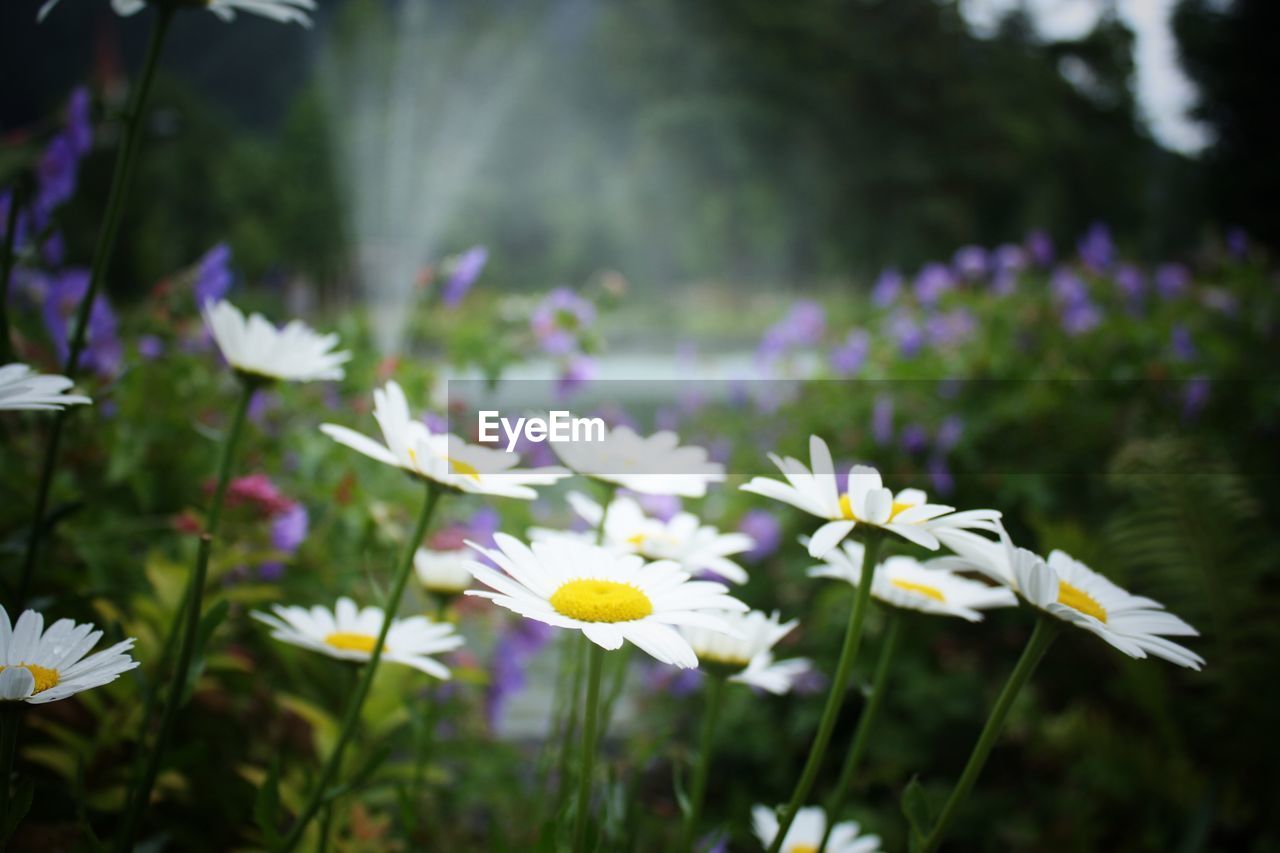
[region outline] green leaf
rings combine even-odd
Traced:
[[[266,777],[259,788],[255,799],[254,820],[263,834],[266,846],[270,849],[276,848],[280,840],[277,828],[279,805],[279,760],[277,756],[272,761]]]
[[[188,678],[180,704],[185,704],[189,699],[205,667],[206,657],[205,652],[209,639],[218,626],[225,618],[229,609],[228,600],[220,599],[202,615],[197,631]]]
[[[9,810],[3,825],[0,829],[0,841],[7,841],[27,814],[33,802],[34,784],[29,780],[24,780],[18,784],[9,805]]]
[[[672,771],[673,773],[673,790],[679,808],[682,815],[689,816],[692,806],[684,786],[680,765],[678,762],[674,762]]]
[[[933,827],[934,819],[924,788],[917,776],[913,776],[904,789],[901,799],[901,808],[910,828],[911,846],[913,850],[926,838]]]

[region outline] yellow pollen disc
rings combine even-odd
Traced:
[[[324,642],[329,645],[340,650],[357,651],[371,654],[376,643],[376,637],[370,635],[347,632],[335,632],[326,636]],[[384,653],[388,650],[384,645]]]
[[[848,494],[843,494],[839,500],[839,505],[842,517],[847,520],[861,521],[853,511],[850,498]],[[899,514],[907,509],[911,508],[914,504],[911,504],[894,501],[892,505],[889,520],[891,521]]]
[[[895,579],[890,581],[890,584],[901,589],[916,593],[941,603],[945,603],[945,597],[941,591],[934,587],[902,580]]]
[[[58,670],[32,664],[17,664],[16,666],[27,669],[33,675],[35,683],[32,695],[40,693],[58,684],[61,678]],[[0,664],[0,673],[7,667]]]
[[[646,537],[642,534],[634,534],[626,539],[625,541],[638,548],[642,546]]]
[[[818,848],[816,845],[806,844],[796,844],[789,847],[786,853],[818,853]]]
[[[1107,621],[1107,613],[1097,600],[1082,590],[1064,581],[1059,580],[1059,586],[1058,603],[1072,608],[1080,612],[1093,617],[1104,623]]]
[[[446,457],[451,466],[453,472],[470,478],[477,482],[480,480],[478,469],[471,465],[451,457]]]
[[[628,584],[604,580],[574,580],[564,584],[550,597],[549,602],[556,611],[565,616],[587,622],[599,622],[616,623],[641,619],[653,613],[652,603],[642,591]]]

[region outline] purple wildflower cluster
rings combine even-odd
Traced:
[[[794,350],[819,345],[826,328],[826,315],[821,305],[812,300],[799,300],[793,304],[787,315],[766,330],[756,352],[757,362],[767,368]]]
[[[483,246],[475,246],[462,253],[447,259],[442,266],[448,272],[440,290],[442,303],[447,307],[456,307],[463,300],[483,271],[488,261],[488,250]]]
[[[262,580],[273,582],[282,579],[285,568],[284,562],[295,554],[307,537],[309,530],[309,513],[303,504],[285,496],[274,482],[265,474],[258,473],[235,478],[228,486],[226,504],[228,508],[244,507],[256,519],[269,521],[269,543],[275,554],[257,565],[257,574]],[[236,574],[243,576],[248,574],[248,568],[244,567]]]
[[[565,397],[596,376],[596,365],[588,354],[591,348],[589,334],[596,318],[595,304],[567,287],[561,287],[549,292],[536,307],[531,315],[530,324],[539,348],[543,353],[558,358],[560,365],[558,392]]]

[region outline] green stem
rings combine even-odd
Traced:
[[[25,203],[25,180],[20,180],[15,186],[11,194],[6,219],[3,248],[0,257],[0,365],[14,360],[14,352],[10,337],[10,326],[7,307],[9,290],[9,281],[15,261],[17,221],[20,209]]]
[[[299,814],[292,829],[281,845],[281,850],[290,851],[297,847],[308,824],[325,801],[330,787],[340,768],[343,754],[359,723],[361,711],[369,693],[384,649],[387,635],[395,614],[399,607],[408,578],[413,570],[413,558],[418,545],[423,539],[443,490],[429,480],[426,485],[426,497],[414,531],[407,543],[385,610],[385,616],[367,665],[343,718],[337,742],[323,768],[306,805]]]
[[[1012,704],[1034,671],[1058,632],[1060,625],[1055,618],[1046,614],[1041,614],[1019,660],[996,701],[958,782],[953,790],[932,830],[920,847],[921,853],[930,853],[938,849],[956,812],[975,783],[999,735]]]
[[[0,775],[0,827],[7,825],[11,801],[10,796],[10,786],[17,750],[18,733],[21,723],[21,715],[22,709],[17,702],[2,702],[0,706]],[[7,846],[7,838],[0,838],[0,848]]]
[[[85,344],[90,309],[112,258],[127,196],[132,183],[142,135],[140,127],[145,103],[152,84],[165,37],[176,7],[172,4],[158,4],[144,63],[137,84],[132,89],[123,128],[122,143],[117,155],[102,228],[94,252],[89,284],[79,306],[64,373],[73,380],[78,372],[80,357]],[[68,407],[55,414],[44,456],[34,512],[18,586],[17,612],[24,607],[42,536],[61,437],[67,416],[76,407]]]
[[[573,849],[575,853],[585,853],[590,807],[591,781],[596,750],[597,727],[601,674],[605,649],[594,643],[590,643],[589,671],[585,704],[582,746],[582,757],[579,780]]]
[[[865,751],[869,738],[869,734],[876,718],[884,695],[888,674],[898,646],[904,619],[899,608],[889,607],[885,633],[868,700],[859,719],[850,748],[836,785],[828,801],[826,809],[826,827],[819,849],[819,853],[825,849],[835,824],[839,821],[847,793],[857,767]]]
[[[703,716],[698,758],[690,791],[689,806],[684,829],[684,838],[680,848],[688,851],[692,850],[705,796],[717,723],[725,691],[726,679],[721,675],[708,673],[706,680],[706,705]]]
[[[875,566],[881,543],[881,533],[873,530],[866,538],[860,577],[846,630],[841,652],[821,719],[804,767],[788,804],[780,817],[778,831],[769,848],[769,853],[777,853],[796,815],[811,791],[833,731],[857,654],[864,622],[870,599]]]
[[[202,535],[199,540],[195,568],[189,579],[187,593],[183,605],[175,615],[174,627],[181,625],[181,631],[169,629],[170,642],[181,634],[178,654],[162,710],[157,736],[138,784],[131,797],[128,812],[122,827],[118,849],[125,853],[132,850],[141,819],[150,803],[151,796],[190,677],[190,671],[201,618],[202,604],[213,540],[218,531],[227,488],[231,478],[235,455],[243,433],[251,400],[261,382],[242,378],[240,395],[227,436],[223,443],[217,482]],[[171,654],[166,648],[164,658]]]

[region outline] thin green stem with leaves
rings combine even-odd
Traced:
[[[705,797],[718,719],[728,679],[721,674],[708,672],[705,679],[705,691],[706,695],[699,746],[699,751],[689,793],[689,808],[685,818],[684,833],[681,850],[692,851]]]
[[[597,745],[597,725],[599,718],[599,702],[601,678],[604,656],[604,648],[591,642],[589,654],[587,688],[584,713],[581,766],[579,775],[573,848],[574,853],[586,853],[591,793],[591,784]]]
[[[290,851],[298,846],[309,823],[329,797],[329,790],[340,769],[344,752],[358,726],[362,709],[372,686],[385,645],[388,632],[401,601],[408,578],[413,570],[413,559],[417,548],[424,538],[438,502],[443,493],[442,487],[428,480],[426,484],[426,495],[413,532],[408,541],[385,607],[383,622],[363,673],[344,715],[337,740],[318,778],[308,801],[299,814],[291,830],[281,845],[281,850]]]
[[[879,531],[873,531],[866,536],[861,572],[840,655],[822,716],[804,767],[788,804],[780,816],[777,833],[769,848],[769,853],[777,853],[796,815],[805,802],[814,784],[833,731],[857,654],[870,598],[875,567],[882,540]]]
[[[1059,631],[1061,623],[1053,617],[1042,612],[1019,660],[997,699],[957,783],[932,829],[919,848],[924,853],[931,853],[939,848],[956,812],[974,785],[1002,729],[1010,708],[1024,686],[1031,676]]]
[[[227,488],[231,478],[236,451],[242,437],[249,407],[254,394],[263,383],[256,379],[241,376],[241,391],[228,433],[223,443],[217,482],[206,521],[198,546],[195,568],[189,579],[183,605],[174,616],[174,627],[181,625],[181,630],[169,630],[170,643],[177,637],[180,645],[164,703],[157,735],[142,773],[129,801],[129,807],[120,834],[119,849],[127,852],[132,850],[141,819],[150,802],[151,794],[166,752],[178,710],[188,692],[192,661],[200,626],[203,598],[213,541],[218,532]],[[169,659],[172,650],[166,649],[162,658]]]
[[[848,752],[838,780],[827,803],[826,810],[827,823],[819,849],[819,853],[825,849],[833,829],[840,817],[855,772],[865,752],[871,730],[882,702],[887,684],[887,678],[899,644],[904,616],[898,608],[888,607],[887,611],[886,630],[867,702],[861,714]]]
[[[90,311],[113,257],[125,204],[132,184],[142,136],[142,118],[166,35],[177,7],[169,3],[155,4],[155,16],[145,59],[137,82],[131,91],[123,128],[121,145],[117,155],[103,223],[93,255],[89,283],[78,309],[63,373],[69,378],[76,378],[86,340]],[[74,407],[68,407],[55,414],[44,456],[33,515],[18,585],[17,610],[21,611],[27,598],[41,539],[45,531],[46,516],[61,438],[66,419]]]

